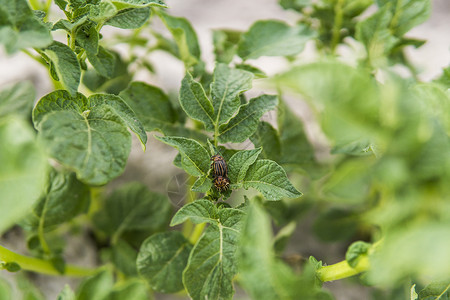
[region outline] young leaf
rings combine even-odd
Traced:
[[[99,47],[99,42],[98,44],[99,37],[99,33],[96,28],[96,24],[90,21],[82,23],[76,30],[76,40],[77,44],[86,50],[86,53],[92,57],[98,53]]]
[[[87,99],[81,94],[77,93],[75,97],[71,97],[66,91],[55,91],[41,98],[33,112],[33,122],[40,133],[39,135],[50,156],[76,171],[78,178],[84,182],[95,185],[103,184],[117,176],[123,171],[131,147],[131,138],[126,126],[127,125],[134,131],[138,132],[141,141],[145,142],[146,136],[141,125],[130,108],[118,97],[113,95],[94,95]]]
[[[246,189],[250,188],[254,188],[261,192],[267,200],[279,200],[284,197],[292,198],[296,198],[302,195],[289,181],[285,172],[282,167],[275,162],[270,160],[257,160],[254,164],[250,166],[245,177],[242,182],[242,186]]]
[[[98,5],[94,5],[90,6],[89,15],[89,19],[97,23],[101,23],[108,19],[112,18],[117,14],[117,10],[114,4],[109,0],[102,0]]]
[[[250,103],[241,106],[236,116],[232,118],[229,122],[220,126],[219,131],[219,142],[223,143],[230,142],[239,143],[243,142],[251,136],[256,130],[258,126],[259,120],[264,113],[275,108],[278,103],[278,99],[277,96],[263,95],[252,99],[248,102]]]
[[[278,162],[280,161],[281,149],[280,138],[275,128],[273,128],[271,124],[266,122],[260,122],[256,131],[251,137],[250,135],[250,141],[254,144],[255,148],[258,147],[262,148],[261,157],[266,159],[270,159]]]
[[[109,292],[113,286],[113,277],[111,272],[107,271],[102,271],[94,275],[85,279],[80,285],[77,291],[76,296],[76,300],[94,300],[103,299]]]
[[[212,202],[208,200],[204,200],[200,199],[185,205],[180,209],[177,212],[173,217],[171,221],[170,226],[174,226],[182,223],[189,220],[195,224],[216,222],[218,218],[218,212],[216,206]]]
[[[429,284],[423,289],[419,292],[418,296],[419,296],[418,300],[443,300],[450,299],[450,282],[442,281],[437,281]]]
[[[431,13],[431,0],[396,0],[392,1],[388,0],[376,0],[377,4],[381,7],[387,7],[391,10],[392,14],[396,18],[391,21],[390,27],[394,32],[396,36],[401,36],[408,32],[412,28],[426,21],[429,17]]]
[[[367,255],[368,252],[371,247],[371,244],[361,241],[356,241],[350,245],[347,251],[345,256],[346,260],[351,267],[355,268],[358,263],[361,256],[363,255]]]
[[[241,36],[241,32],[237,31],[229,30],[213,30],[213,36],[214,52],[217,62],[228,64],[232,61],[233,57],[237,51],[237,45],[239,41]]]
[[[211,102],[207,96],[201,84],[193,80],[192,75],[188,72],[182,81],[179,97],[181,106],[188,116],[193,119],[200,121],[205,125],[206,130],[213,131],[215,122],[214,117],[214,110],[213,106]]]
[[[165,8],[168,6],[161,0],[111,0],[111,2],[115,5],[118,10],[120,10],[128,8],[133,8],[152,7],[161,7]]]
[[[35,142],[35,135],[32,129],[27,122],[19,118],[6,117],[0,119],[0,193],[0,206],[4,208],[0,210],[0,232],[2,232],[17,221],[26,214],[28,210],[43,191],[43,187],[45,183],[47,168],[46,158],[41,149]]]
[[[201,53],[196,34],[190,23],[184,18],[171,16],[162,11],[157,11],[158,15],[172,34],[177,45],[178,49],[178,53],[181,59],[187,67],[192,66],[196,64],[200,61],[200,55]]]
[[[219,219],[208,227],[203,234],[192,250],[190,254],[187,266],[183,273],[183,283],[189,295],[192,299],[232,299],[234,292],[232,282],[233,277],[236,273],[236,260],[235,253],[237,249],[237,243],[239,232],[241,219],[244,214],[242,211],[234,209],[223,209],[219,211]]]
[[[167,225],[171,211],[171,206],[166,196],[150,191],[147,187],[139,183],[129,183],[116,190],[113,194],[106,198],[103,208],[95,214],[94,223],[98,228],[113,238],[113,242],[118,239],[123,233],[132,230],[149,230],[156,231]]]
[[[199,176],[205,175],[208,173],[210,166],[210,157],[207,151],[201,144],[194,140],[181,137],[162,137],[154,136],[159,140],[169,145],[178,149],[181,155],[181,162],[184,169],[190,175],[198,177]]]
[[[81,72],[80,66],[77,58],[74,52],[66,45],[56,41],[55,40],[52,44],[43,50],[44,54],[51,60],[52,64],[60,82],[71,95],[75,96],[80,82]]]
[[[180,232],[174,231],[169,232],[159,233],[153,235],[144,241],[140,249],[136,262],[139,273],[148,283],[153,290],[165,293],[173,293],[183,289],[182,277],[182,273],[187,263],[189,255],[193,247]]]
[[[101,46],[98,47],[98,52],[95,53],[87,51],[87,57],[89,61],[98,73],[103,76],[109,78],[113,77],[114,73],[115,65],[115,56],[109,51]]]
[[[236,153],[232,156],[228,162],[229,174],[228,173],[231,183],[237,183],[241,182],[244,178],[246,174],[249,167],[255,162],[262,150],[262,148],[259,148],[251,150],[243,150]]]
[[[146,22],[149,19],[151,10],[149,7],[144,7],[142,8],[130,8],[121,10],[106,22],[105,25],[108,25],[124,29],[136,29],[142,27]]]
[[[217,64],[213,76],[213,82],[211,86],[211,94],[215,115],[215,124],[219,125],[227,123],[238,109],[240,104],[239,94],[251,88],[253,76],[253,74],[246,71],[230,68],[224,64]]]
[[[263,21],[258,21],[252,25],[248,32],[242,34],[238,49],[238,55],[244,59],[254,59],[263,56],[286,56],[295,55],[303,51],[306,42],[316,36],[315,32],[305,25],[301,24],[291,27],[284,22],[273,20],[265,20]]]
[[[36,230],[39,228],[43,230],[48,230],[55,226],[69,221],[77,215],[86,211],[89,205],[90,197],[90,188],[77,180],[74,173],[59,173],[53,170],[49,175],[47,190],[36,203],[32,212],[25,221],[26,225],[31,227],[31,229]]]
[[[58,294],[57,299],[58,300],[75,300],[75,294],[68,284],[66,284],[61,292]]]
[[[1,18],[0,25],[0,44],[4,44],[7,53],[11,54],[21,49],[29,48],[33,47],[38,48],[43,48],[51,44],[53,40],[49,29],[42,23],[38,19],[28,5],[27,0],[0,0],[0,14]]]
[[[8,86],[0,91],[0,117],[6,117],[7,115],[14,114],[20,115],[28,118],[32,109],[35,96],[35,90],[32,84],[28,81],[24,81],[13,85]]]

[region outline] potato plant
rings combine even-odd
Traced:
[[[79,286],[61,286],[58,299],[150,299],[163,292],[193,299],[335,299],[326,282],[356,276],[356,284],[369,286],[372,299],[448,299],[450,295],[450,69],[444,69],[440,77],[424,83],[404,52],[406,47],[420,47],[426,42],[406,35],[430,16],[430,0],[280,0],[278,5],[298,16],[295,25],[279,20],[258,20],[248,30],[218,29],[213,32],[215,63],[211,70],[202,59],[197,34],[186,18],[172,15],[163,0],[0,0],[0,42],[9,56],[21,51],[30,56],[30,63],[38,63],[47,68],[55,90],[37,100],[33,85],[24,81],[0,89],[0,232],[22,231],[29,251],[23,254],[0,245],[0,270],[17,273],[19,291],[0,278],[0,299],[43,299],[42,293],[23,275],[32,272],[53,276],[81,277]],[[153,191],[141,182],[130,182],[118,187],[109,183],[123,173],[131,150],[133,133],[148,155],[161,155],[146,147],[148,135],[179,151],[172,163],[186,173],[188,200],[175,210],[166,195]],[[339,242],[349,247],[339,263],[329,263],[316,255],[301,259],[297,268],[282,253],[305,213],[313,216],[312,234],[324,242]],[[149,58],[154,51],[165,51],[183,63],[185,74],[175,98],[150,82],[134,81],[135,72],[144,70],[157,76]],[[87,268],[66,262],[64,239],[69,239],[81,230],[92,236],[100,264]],[[307,105],[326,139],[326,155],[318,155],[317,141],[305,132],[305,123],[291,108],[300,102]],[[257,62],[262,56],[282,56],[289,66],[276,75],[267,75]],[[313,61],[301,60],[301,54],[308,42],[317,54]],[[127,45],[127,57],[113,49],[116,42]],[[101,33],[105,25],[118,29],[116,35]],[[277,118],[262,122],[263,115],[272,111]],[[255,91],[255,81],[273,92]],[[211,164],[211,157],[221,155],[221,165]],[[165,31],[155,30],[155,21],[163,23]],[[356,56],[355,45],[364,50],[364,56]],[[349,49],[351,54],[344,58],[339,49]],[[400,65],[407,74],[397,72]],[[257,97],[248,97],[250,89]]]

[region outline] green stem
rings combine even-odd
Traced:
[[[25,49],[22,49],[21,51],[30,57],[34,60],[45,66],[47,68],[48,66],[44,60],[40,57],[33,55],[32,53]]]
[[[38,10],[40,9],[40,5],[38,0],[30,0],[29,2],[32,9],[34,10]]]
[[[345,278],[353,276],[362,272],[366,271],[370,268],[370,264],[367,255],[363,255],[359,260],[357,265],[353,269],[346,260],[332,265],[322,267],[316,271],[319,279],[323,282],[336,280]]]
[[[189,238],[189,242],[192,244],[195,244],[198,240],[203,232],[204,229],[206,225],[206,223],[200,223],[202,224],[197,224],[192,231],[192,232]]]
[[[335,6],[335,17],[332,32],[331,50],[334,55],[335,51],[335,50],[339,42],[340,36],[340,31],[342,26],[343,18],[343,11],[342,7],[344,3],[344,1],[342,0],[338,0]]]
[[[0,261],[5,261],[3,262],[10,263],[14,262],[19,264],[22,269],[49,275],[60,275],[76,277],[82,277],[91,275],[95,273],[97,269],[84,268],[76,266],[70,265],[66,265],[65,272],[64,274],[60,274],[53,266],[49,261],[44,260],[36,258],[25,256],[11,251],[1,246],[0,247]]]

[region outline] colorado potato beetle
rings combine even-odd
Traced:
[[[230,182],[228,178],[226,177],[221,176],[217,176],[214,180],[214,184],[215,186],[219,192],[223,192],[227,190],[228,190]]]
[[[219,177],[219,176],[223,177],[227,177],[228,175],[228,170],[227,165],[223,157],[222,156],[217,154],[217,155],[212,156],[210,160],[212,161],[211,166],[212,171],[213,169],[214,177]]]

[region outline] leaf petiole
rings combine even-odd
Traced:
[[[345,278],[353,276],[362,272],[367,271],[370,267],[369,259],[367,255],[362,255],[359,260],[355,268],[351,267],[346,260],[332,265],[322,267],[316,271],[318,278],[323,282],[331,281]]]
[[[62,275],[54,267],[51,262],[44,260],[27,256],[22,255],[9,250],[1,246],[0,247],[0,261],[8,263],[16,262],[22,269],[48,275]],[[67,264],[65,270],[64,276],[81,277],[88,276],[93,274],[98,270],[96,269],[79,267],[77,266]]]

